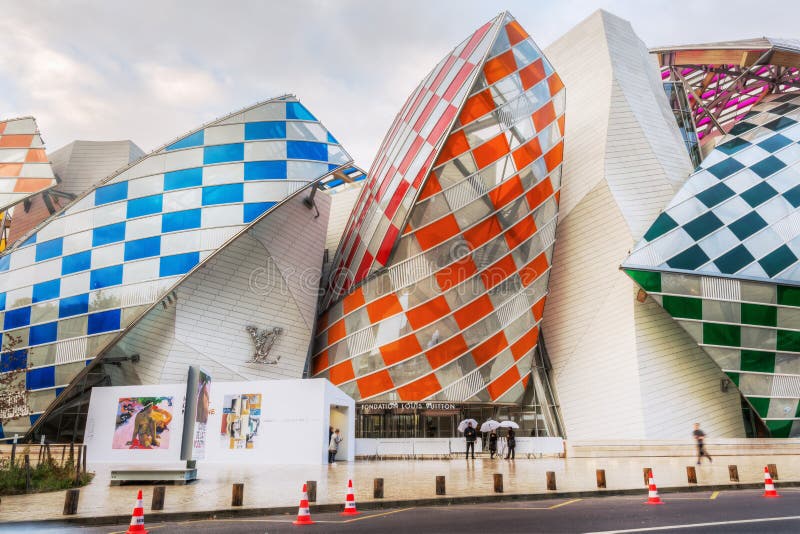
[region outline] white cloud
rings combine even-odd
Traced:
[[[169,106],[187,107],[194,106],[202,106],[221,97],[223,89],[220,83],[209,73],[198,68],[182,67],[173,67],[151,62],[141,62],[134,65],[140,82],[148,97],[153,101]]]
[[[361,167],[368,167],[393,118],[416,85],[441,57],[472,31],[504,9],[508,9],[543,48],[600,6],[630,21],[641,38],[650,46],[671,43],[738,39],[764,35],[799,37],[795,21],[800,13],[799,5],[772,0],[761,0],[758,11],[782,14],[778,17],[752,17],[753,3],[737,0],[679,3],[661,0],[644,4],[634,0],[570,0],[554,1],[508,0],[502,4],[476,0],[377,2],[370,0],[320,0],[215,2],[210,0],[171,2],[148,0],[132,3],[92,1],[49,2],[44,0],[4,1],[0,29],[4,38],[4,53],[0,55],[0,116],[12,111],[36,116],[50,150],[76,139],[132,139],[148,151],[206,121],[264,99],[288,92],[296,94],[345,145]]]

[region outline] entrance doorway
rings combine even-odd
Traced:
[[[329,424],[335,429],[340,429],[340,436],[344,439],[340,442],[336,457],[336,461],[347,461],[349,448],[354,446],[354,442],[355,436],[348,436],[347,433],[349,428],[348,421],[348,406],[331,405],[329,415]],[[326,451],[329,444],[326,444]]]

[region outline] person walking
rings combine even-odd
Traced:
[[[472,454],[472,459],[475,459],[474,452],[475,442],[477,433],[471,422],[470,422],[464,433],[466,441],[466,459],[470,459],[469,458],[471,448]]]
[[[492,430],[489,435],[488,442],[489,445],[490,459],[493,459],[495,454],[497,453],[497,445],[498,437],[496,431]]]
[[[331,436],[328,449],[328,460],[329,464],[334,464],[336,455],[338,451],[339,444],[343,439],[340,435],[339,429],[335,429],[334,433]]]
[[[709,462],[713,462],[712,458],[704,448],[704,440],[705,434],[700,428],[700,424],[695,422],[694,427],[693,436],[696,442],[697,446],[697,465],[700,465],[702,457],[704,456],[708,458]]]
[[[515,433],[513,428],[508,428],[508,434],[507,441],[508,451],[505,459],[515,459]]]

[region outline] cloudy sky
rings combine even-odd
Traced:
[[[147,152],[209,120],[273,96],[293,92],[335,134],[361,166],[367,168],[391,121],[417,83],[447,52],[481,24],[507,8],[543,48],[599,7],[629,20],[647,46],[768,36],[800,38],[800,3],[785,1],[659,1],[509,0],[505,2],[482,1],[414,0],[391,1],[373,0],[151,1],[123,2],[63,0],[0,0],[0,33],[3,37],[0,55],[0,117],[35,115],[49,151],[76,139],[102,140],[131,139]]]

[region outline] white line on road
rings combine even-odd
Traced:
[[[800,520],[800,516],[784,516],[786,517],[762,518],[730,521],[712,522],[678,525],[673,525],[619,530],[591,532],[586,534],[617,534],[643,532],[670,530],[679,529],[688,529],[704,527],[741,524],[767,522],[796,520]]]

